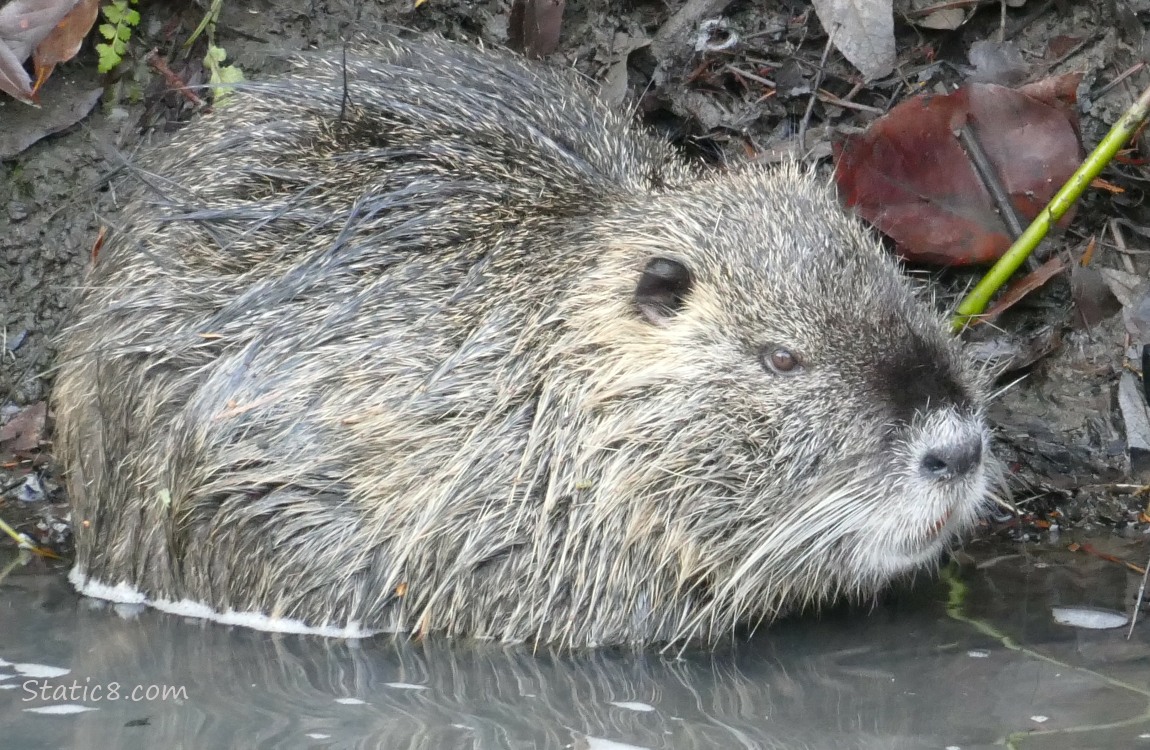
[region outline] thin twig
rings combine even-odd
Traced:
[[[1148,576],[1150,576],[1150,562],[1149,560],[1143,574],[1133,612],[1131,618],[1130,626],[1127,635],[1127,641],[1131,638],[1138,618],[1147,585]]]
[[[771,88],[777,88],[777,84],[773,81],[764,77],[751,73],[731,64],[726,64],[724,69],[740,77],[755,81]]]
[[[342,47],[341,54],[341,62],[342,92],[339,117],[337,121],[343,124],[346,120],[347,107],[350,100],[348,81],[347,54],[347,44],[346,40]]]
[[[812,91],[798,132],[798,142],[801,152],[806,152],[805,136],[822,81],[826,64],[837,27],[828,32],[828,37],[812,87]]]
[[[1017,212],[1006,190],[969,122],[965,122],[955,133],[965,149],[979,177],[990,194],[1010,233],[1012,242],[1018,239],[1024,231],[1021,218]]]
[[[163,76],[170,87],[180,93],[195,107],[206,111],[208,107],[202,98],[192,92],[183,80],[171,70],[167,63],[159,54],[158,49],[154,48],[144,57],[147,64]]]
[[[50,550],[37,546],[30,537],[17,531],[7,523],[0,519],[0,531],[9,536],[16,541],[18,547],[29,551],[40,556],[59,559],[59,556]]]
[[[848,99],[840,98],[825,90],[821,89],[817,92],[819,100],[827,104],[840,107],[846,109],[868,112],[879,115],[884,114],[884,110],[880,108],[855,102]]]
[[[1092,98],[1094,100],[1100,99],[1112,89],[1130,77],[1139,72],[1147,66],[1146,61],[1140,61],[1119,74],[1115,79],[1101,87],[1098,91],[1093,93]]]
[[[1033,69],[1028,80],[1036,81],[1049,75],[1052,70],[1079,53],[1088,45],[1093,43],[1103,35],[1095,34],[1080,41],[1057,58],[1048,62],[1036,69]]]

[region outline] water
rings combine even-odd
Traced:
[[[1150,748],[1150,630],[1140,624],[1128,642],[1125,629],[1091,630],[1059,625],[1051,608],[1092,606],[1126,613],[1139,578],[1116,564],[1059,549],[972,548],[973,559],[958,567],[954,584],[938,578],[898,592],[874,610],[845,609],[786,621],[714,653],[686,653],[680,659],[612,650],[566,655],[437,639],[420,644],[380,638],[358,642],[268,634],[77,598],[58,570],[39,560],[19,565],[10,551],[0,555],[0,646],[0,748],[48,748],[579,748],[586,750],[641,748],[883,748],[989,748],[1009,742],[1024,748]],[[1145,555],[1145,547],[1134,544],[1111,550],[1134,560]],[[947,601],[953,594],[963,603],[949,615]]]

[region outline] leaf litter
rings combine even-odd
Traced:
[[[29,111],[16,111],[11,103],[0,101],[0,160],[9,159],[44,137],[72,126],[88,115],[99,99],[101,87],[89,85],[77,86],[75,80],[67,81],[42,95],[45,85],[58,65],[75,57],[96,20],[99,0],[9,0],[0,7],[0,90],[22,104],[34,107]],[[28,58],[32,59],[35,78],[26,69]]]

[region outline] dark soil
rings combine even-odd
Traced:
[[[963,81],[969,72],[966,50],[1000,30],[999,3],[989,5],[954,32],[898,26],[899,69],[892,77],[868,84],[832,49],[822,65],[826,36],[807,2],[752,3],[576,0],[566,3],[557,50],[548,57],[603,84],[604,95],[697,156],[718,163],[743,159],[776,160],[786,153],[826,158],[834,134],[857,130],[910,94]],[[75,60],[57,69],[43,96],[92,82],[106,86],[101,101],[79,125],[42,139],[0,166],[0,422],[51,396],[54,336],[65,318],[102,225],[115,225],[118,181],[137,147],[169,138],[196,112],[192,103],[144,60],[153,48],[175,76],[192,85],[204,81],[202,40],[185,51],[182,46],[203,15],[200,5],[176,3],[141,5],[144,21],[116,78],[98,80],[90,41]],[[983,346],[1033,354],[1003,378],[1003,386],[1018,379],[991,406],[1021,516],[1005,513],[986,532],[1041,535],[1053,524],[1146,532],[1142,472],[1130,455],[1117,394],[1130,343],[1120,314],[1083,326],[1082,293],[1064,274],[999,319],[999,331],[979,333]],[[342,0],[225,2],[217,39],[249,79],[284,69],[291,51],[338,45],[342,40],[395,25],[498,45],[507,44],[511,0],[429,0],[415,9],[412,0],[377,2]],[[1084,72],[1079,98],[1082,136],[1091,149],[1142,88],[1150,82],[1150,70],[1140,70],[1110,86],[1140,60],[1150,1],[1128,1],[1117,25],[1106,3],[1030,2],[1007,12],[1007,32],[1030,65],[1030,78],[1072,71]],[[1148,173],[1133,162],[1109,168],[1102,176],[1120,191],[1094,190],[1088,195],[1071,228],[1052,243],[1053,250],[1079,257],[1089,237],[1097,240],[1091,267],[1120,269],[1146,277],[1150,216],[1140,204]],[[66,545],[65,527],[43,519],[62,514],[61,495],[52,470],[50,419],[37,449],[0,451],[0,516],[43,541]],[[668,26],[683,6],[721,8],[725,23],[704,40],[693,23],[676,36]],[[38,116],[31,107],[0,97],[0,130]],[[936,273],[945,298],[976,278],[969,272]],[[1063,36],[1077,40],[1079,46],[1062,59],[1050,58],[1050,40]],[[824,96],[811,104],[812,84],[848,104]],[[716,48],[708,53],[694,49],[699,40]],[[737,43],[718,51],[733,34]]]

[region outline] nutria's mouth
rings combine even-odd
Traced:
[[[911,561],[907,564],[911,567],[921,565],[928,558],[933,558],[938,552],[944,530],[952,519],[953,509],[948,511],[927,527],[922,537],[914,539],[905,539],[905,553]]]
[[[933,539],[938,536],[952,516],[954,510],[949,510],[938,520],[930,527],[929,534],[929,538]]]

